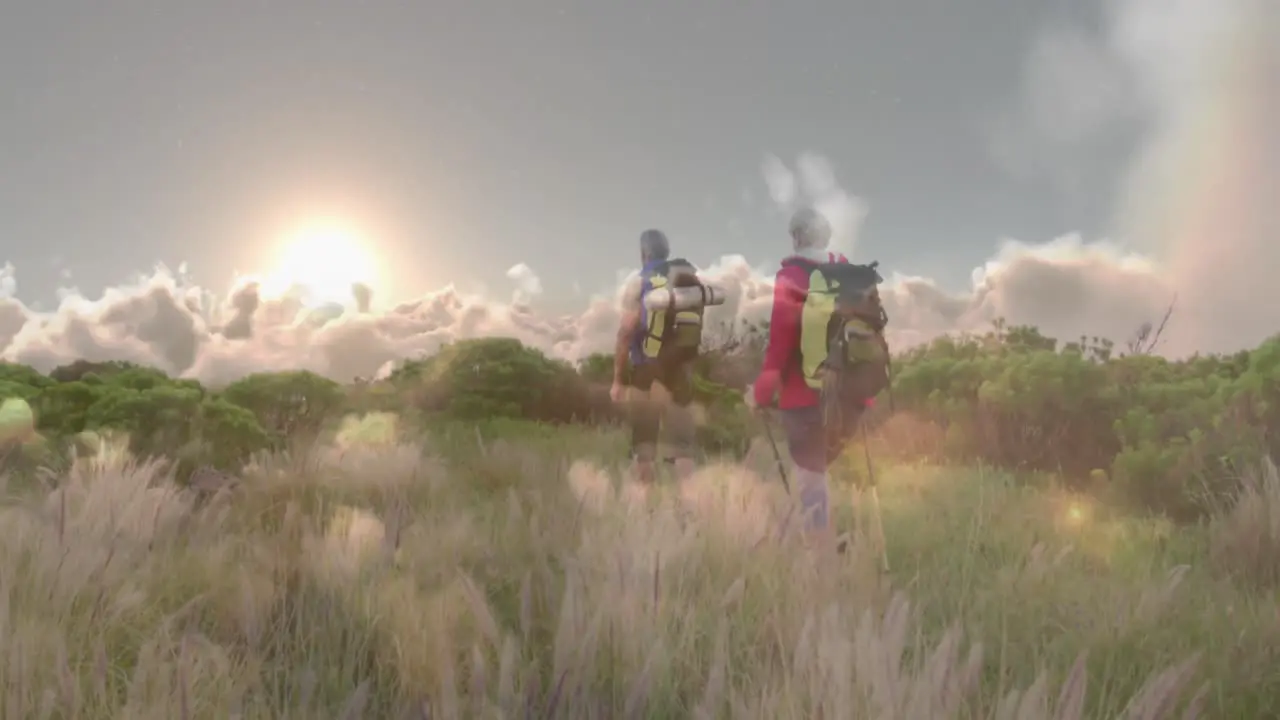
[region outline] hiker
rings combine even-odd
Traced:
[[[721,303],[724,299],[698,280],[695,267],[686,260],[671,258],[669,241],[663,232],[651,228],[640,235],[641,272],[623,289],[620,327],[617,336],[611,399],[618,404],[627,399],[632,429],[632,451],[635,477],[646,484],[654,480],[660,425],[664,431],[678,478],[688,477],[695,468],[695,427],[690,407],[693,399],[692,366],[701,342],[704,307]]]
[[[873,265],[853,265],[843,255],[827,251],[833,230],[827,218],[812,208],[797,210],[789,224],[793,250],[776,275],[768,340],[762,371],[748,393],[747,402],[759,409],[777,407],[787,440],[807,529],[814,539],[831,541],[828,470],[854,434],[864,411],[888,382],[888,349],[882,334],[887,318],[880,303],[877,286],[882,280]]]

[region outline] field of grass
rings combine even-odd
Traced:
[[[668,479],[647,496],[618,479],[626,437],[614,432],[512,425],[484,438],[474,429],[439,430],[425,437],[341,438],[311,451],[272,456],[249,467],[239,484],[205,502],[173,483],[158,464],[135,464],[108,447],[39,487],[11,487],[0,517],[0,678],[4,718],[543,718],[1112,718],[1273,717],[1280,715],[1280,604],[1274,588],[1280,563],[1280,479],[1268,465],[1235,508],[1199,526],[1181,527],[1123,517],[1095,501],[985,471],[902,466],[879,468],[879,494],[890,572],[882,573],[869,502],[847,485],[839,491],[838,521],[855,541],[845,555],[816,557],[781,529],[786,504],[768,449],[754,448],[743,465],[710,466],[681,487]]]

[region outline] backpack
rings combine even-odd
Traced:
[[[661,310],[647,311],[642,351],[646,359],[676,362],[684,362],[696,358],[702,342],[704,307],[700,306],[695,309],[681,310]],[[653,269],[643,286],[642,297],[650,291],[662,288],[702,287],[695,266],[687,260],[676,258],[664,261]]]
[[[879,296],[878,285],[884,281],[877,270],[878,262],[862,265],[843,262],[817,262],[802,258],[791,258],[783,264],[803,267],[809,273],[809,287],[802,311],[800,347],[800,367],[808,386],[819,391],[825,418],[833,412],[858,412],[889,385],[889,349],[883,333],[889,319]]]

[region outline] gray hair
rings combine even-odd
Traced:
[[[795,250],[824,248],[829,244],[832,234],[831,224],[823,214],[811,207],[806,207],[794,212],[789,224],[789,231],[793,241],[793,246]]]

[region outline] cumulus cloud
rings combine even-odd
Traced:
[[[359,313],[367,313],[371,311],[373,290],[370,286],[364,283],[355,283],[352,287],[353,298],[356,303],[356,311]]]
[[[1114,232],[1126,245],[1149,256],[1164,287],[1179,292],[1176,332],[1170,343],[1177,351],[1233,349],[1275,332],[1280,289],[1271,279],[1271,268],[1280,267],[1280,218],[1271,207],[1280,193],[1280,109],[1280,5],[1266,0],[1125,0],[1106,5],[1108,23],[1100,35],[1067,25],[1048,26],[1037,41],[1027,65],[1024,89],[1010,114],[997,127],[996,155],[1018,171],[1070,175],[1074,158],[1113,151],[1115,134],[1138,128],[1144,133],[1137,155],[1130,159],[1115,206]]]
[[[0,266],[0,298],[5,298],[12,297],[16,292],[16,286],[15,267],[10,263],[6,263]]]
[[[617,297],[593,296],[581,313],[546,317],[519,300],[537,294],[536,276],[520,265],[510,273],[518,285],[513,302],[499,302],[479,294],[465,294],[449,286],[377,313],[368,311],[368,288],[353,287],[353,307],[329,306],[307,307],[295,293],[267,299],[258,284],[249,281],[233,289],[222,301],[210,307],[205,290],[187,285],[165,266],[135,283],[110,289],[95,300],[70,291],[53,312],[37,312],[11,296],[0,297],[0,358],[47,370],[80,358],[95,361],[118,359],[149,364],[219,386],[255,371],[307,369],[341,380],[384,374],[392,363],[434,352],[442,345],[459,337],[512,336],[553,356],[572,361],[610,347],[619,317]],[[706,276],[727,289],[727,303],[714,309],[712,323],[731,322],[736,318],[759,318],[767,314],[772,288],[741,256],[732,256],[706,267]]]
[[[970,288],[951,293],[924,277],[893,271],[882,291],[891,320],[891,341],[900,348],[953,331],[984,331],[996,317],[1035,325],[1064,340],[1097,335],[1122,341],[1144,322],[1158,320],[1176,292],[1180,301],[1163,350],[1171,354],[1233,350],[1254,345],[1276,331],[1280,289],[1270,278],[1280,263],[1280,231],[1274,206],[1280,190],[1280,19],[1276,5],[1259,0],[1125,0],[1117,4],[1105,33],[1097,37],[1051,29],[1028,59],[1026,138],[1055,147],[1081,147],[1115,124],[1140,119],[1150,130],[1131,166],[1118,208],[1116,242],[1086,240],[1078,236],[1000,241],[992,257],[974,270]],[[350,306],[307,307],[300,292],[265,298],[258,284],[243,282],[219,298],[165,268],[93,300],[69,289],[52,312],[38,312],[16,298],[16,271],[0,267],[0,358],[47,370],[76,359],[136,361],[218,385],[256,371],[305,368],[343,381],[385,373],[397,361],[430,353],[452,339],[496,335],[513,337],[568,361],[611,348],[618,321],[617,296],[590,296],[577,314],[547,315],[534,307],[543,285],[534,271],[522,262],[507,273],[514,286],[507,301],[446,286],[385,310],[372,310],[370,286],[353,286]],[[852,251],[867,205],[840,186],[830,161],[808,152],[789,165],[776,156],[766,157],[761,169],[764,188],[779,210],[811,203],[831,216],[841,250]],[[770,277],[736,254],[709,263],[703,275],[726,290],[728,301],[708,313],[709,323],[764,319],[770,310]],[[618,289],[635,271],[619,270]]]
[[[82,358],[96,361],[120,359],[152,365],[218,386],[256,371],[307,369],[344,381],[384,374],[398,361],[431,353],[454,338],[509,336],[568,361],[610,349],[619,318],[617,297],[592,297],[580,313],[548,317],[521,303],[496,301],[447,287],[381,312],[339,307],[308,308],[294,295],[265,299],[256,283],[245,283],[212,307],[205,302],[206,291],[185,285],[162,266],[150,277],[129,286],[114,288],[95,300],[69,294],[54,312],[37,313],[13,298],[0,299],[0,357],[46,370]],[[893,318],[892,341],[901,347],[957,330],[984,330],[1000,315],[1014,322],[1033,322],[1062,337],[1073,338],[1081,334],[1124,335],[1161,312],[1170,290],[1155,266],[1116,247],[1069,237],[1040,246],[1007,241],[992,260],[974,271],[973,287],[966,293],[948,294],[927,279],[900,275],[891,277],[884,290],[885,305]],[[709,324],[766,319],[771,303],[771,280],[741,256],[728,256],[704,268],[704,276],[726,290],[727,303],[708,311]]]
[[[514,305],[525,306],[529,305],[532,300],[543,293],[543,287],[539,277],[526,263],[518,263],[507,271],[506,276],[517,284],[511,300]]]
[[[974,271],[971,290],[962,294],[947,294],[927,279],[894,275],[882,295],[896,330],[893,338],[900,347],[924,341],[948,332],[986,330],[999,317],[1013,324],[1034,324],[1050,335],[1067,341],[1100,335],[1122,343],[1143,323],[1159,319],[1176,291],[1153,262],[1106,241],[1086,242],[1078,235],[1068,235],[1037,246],[1006,239],[993,259]]]

